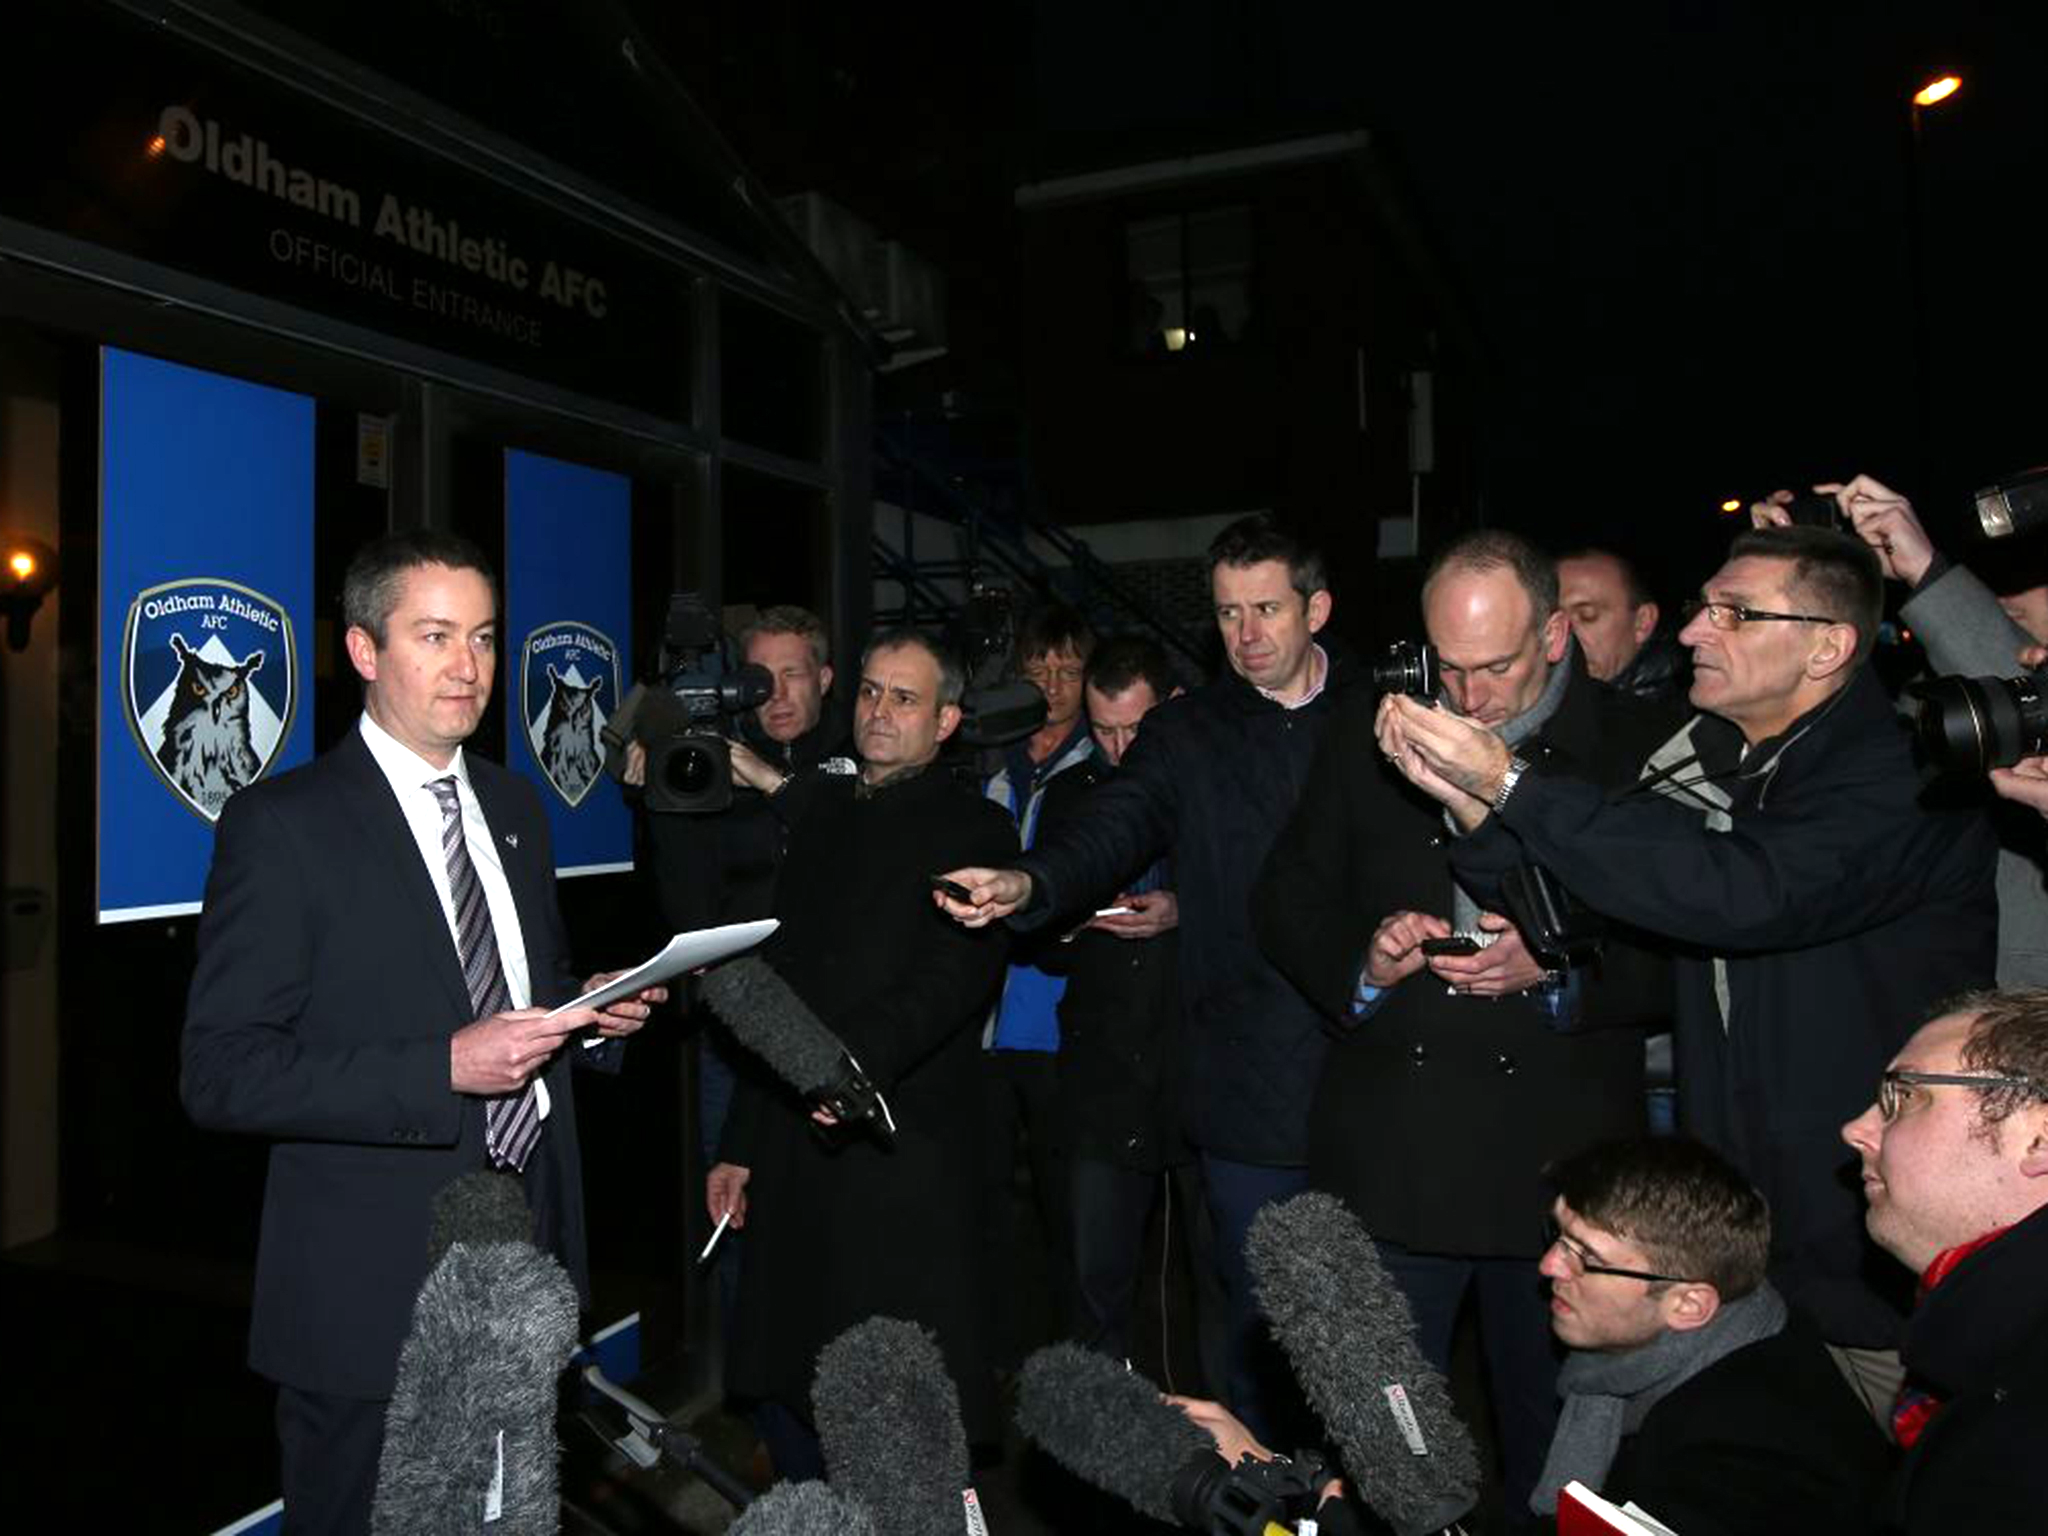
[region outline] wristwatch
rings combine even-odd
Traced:
[[[1510,796],[1531,765],[1527,760],[1518,755],[1511,755],[1509,763],[1502,775],[1499,786],[1491,802],[1491,810],[1497,813],[1502,811]]]

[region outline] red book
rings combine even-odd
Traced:
[[[1560,1491],[1557,1512],[1558,1536],[1655,1536],[1678,1536],[1631,1503],[1618,1507],[1577,1481],[1573,1481]]]

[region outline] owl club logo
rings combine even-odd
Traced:
[[[533,756],[545,779],[570,808],[578,807],[602,776],[603,751],[599,735],[620,698],[619,652],[610,638],[589,625],[567,620],[540,625],[528,634],[521,649],[521,711]]]
[[[283,605],[250,588],[224,579],[199,577],[169,582],[141,591],[129,606],[121,652],[121,697],[125,716],[140,750],[167,787],[189,809],[210,823],[216,821],[230,796],[267,773],[288,737],[297,704],[298,681],[291,620]]]

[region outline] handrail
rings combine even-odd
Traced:
[[[1029,538],[1037,536],[1065,558],[1091,594],[1123,610],[1200,671],[1207,663],[1201,649],[1125,582],[1081,538],[1059,524],[1030,524],[994,513],[968,494],[959,481],[945,476],[919,456],[877,434],[876,453],[882,469],[903,477],[909,490],[927,490],[938,505],[913,505],[910,496],[902,500],[907,514],[919,510],[965,530],[970,552],[964,560],[945,562],[908,559],[889,548],[878,531],[874,540],[886,576],[904,584],[907,600],[914,593],[943,613],[953,606],[923,576],[957,566],[963,579],[973,573],[976,549],[1007,574],[1040,590],[1051,588],[1056,569],[1030,549]]]

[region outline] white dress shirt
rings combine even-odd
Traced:
[[[453,776],[462,813],[465,844],[487,902],[511,1009],[531,1006],[531,981],[522,929],[496,840],[468,778],[462,748],[458,746],[448,767],[438,768],[396,740],[365,711],[358,723],[363,740],[392,790],[438,896],[459,963],[459,942],[451,885],[442,846],[442,813],[431,783]],[[534,1078],[542,1117],[550,1108],[545,1084]]]

